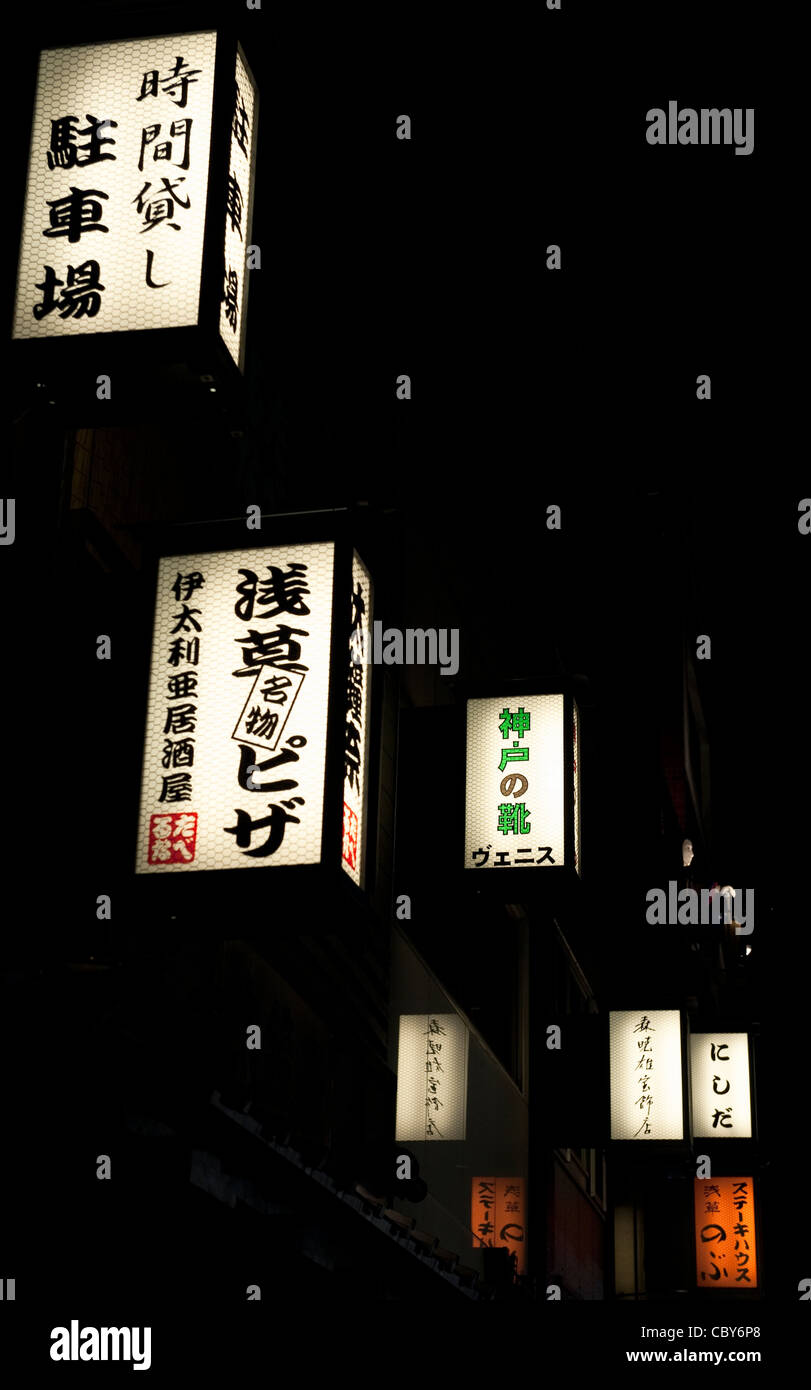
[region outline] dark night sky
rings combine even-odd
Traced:
[[[656,708],[682,635],[711,634],[713,659],[699,670],[711,745],[713,830],[710,876],[756,887],[763,909],[755,1001],[767,1039],[762,1087],[772,1131],[771,1163],[796,1177],[809,1166],[806,1116],[784,1140],[782,1116],[795,1111],[811,957],[803,876],[808,857],[807,761],[809,538],[798,535],[797,504],[811,489],[798,422],[799,371],[793,324],[799,257],[793,167],[806,123],[790,68],[794,44],[783,10],[714,3],[712,29],[702,4],[616,5],[605,3],[534,21],[527,13],[444,16],[428,6],[389,20],[343,12],[279,19],[277,7],[125,5],[58,7],[20,15],[21,59],[13,79],[20,137],[11,154],[12,228],[24,187],[31,63],[39,42],[76,42],[149,14],[161,32],[205,27],[233,16],[262,93],[253,240],[263,246],[263,269],[251,285],[249,349],[255,435],[246,446],[260,484],[264,468],[282,509],[368,503],[400,512],[405,560],[403,606],[406,623],[460,626],[464,681],[561,673],[588,678],[583,720],[590,718],[601,775],[583,786],[593,808],[584,846],[598,869],[590,892],[619,922],[638,883],[633,835],[646,769],[633,748]],[[740,159],[730,150],[651,150],[644,142],[645,111],[677,97],[681,105],[756,107],[756,153]],[[32,650],[35,610],[63,628],[61,658],[68,663],[74,635],[100,627],[41,570],[35,536],[24,534],[2,561],[29,602],[8,615],[19,651]],[[82,756],[60,730],[16,748],[19,806],[31,795],[31,765],[68,770],[71,789],[58,788],[63,818],[82,795]],[[251,501],[241,476],[222,470],[220,516],[235,516]],[[2,494],[32,499],[40,487],[18,458]],[[410,371],[415,395],[407,410],[390,399],[395,375]],[[5,682],[8,716],[19,727],[26,695]],[[394,116],[413,113],[412,144],[392,141]],[[558,277],[545,272],[545,246],[561,243],[565,267]],[[711,373],[713,401],[695,401],[695,377]],[[545,530],[548,504],[563,507],[563,532]],[[6,279],[9,316],[13,296],[12,255]],[[31,678],[53,679],[39,657]]]

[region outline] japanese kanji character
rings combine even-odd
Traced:
[[[499,814],[497,828],[501,833],[526,834],[531,833],[531,825],[526,818],[529,813],[524,803],[507,802],[499,804],[498,809]]]
[[[235,110],[232,128],[235,140],[242,152],[247,156],[246,140],[248,133],[248,123],[247,112],[238,87],[235,87]]]
[[[201,70],[192,70],[184,63],[184,59],[178,55],[175,60],[174,70],[165,78],[159,79],[159,69],[144,72],[140,94],[135,100],[140,101],[149,96],[158,97],[158,85],[160,79],[165,93],[171,93],[180,88],[181,96],[175,103],[181,109],[186,107],[189,86],[192,82],[196,82]]]
[[[196,712],[197,706],[192,703],[167,708],[167,715],[163,734],[193,732],[196,726]]]
[[[200,624],[198,623],[193,615],[201,613],[202,610],[198,608],[189,608],[187,604],[183,603],[181,612],[172,616],[173,621],[177,620],[177,624],[172,630],[172,636],[179,631],[190,631],[188,624],[190,624],[198,634],[202,629]]]
[[[268,703],[282,705],[286,703],[288,698],[285,690],[293,685],[289,677],[278,675],[268,675],[259,687],[259,692],[263,700]]]
[[[309,631],[297,629],[281,624],[270,632],[262,633],[250,628],[247,634],[233,639],[244,648],[243,655],[244,667],[232,673],[237,677],[253,675],[257,666],[266,665],[289,671],[305,672],[310,668],[298,662],[301,655],[301,645],[294,640],[294,636],[309,636]],[[286,658],[282,659],[285,647],[287,651]]]
[[[361,732],[352,721],[348,719],[345,728],[344,773],[349,785],[359,791],[360,751]]]
[[[519,747],[518,740],[513,740],[512,750],[506,749],[502,750],[501,760],[499,764],[499,770],[503,772],[508,761],[527,761],[529,757],[529,749],[526,747]]]
[[[230,222],[232,230],[236,230],[241,240],[242,238],[241,221],[243,209],[243,199],[239,183],[233,175],[229,173],[227,182],[226,205],[226,217]]]
[[[167,803],[187,801],[191,799],[191,775],[187,773],[173,773],[162,778],[162,789],[158,801]]]
[[[180,135],[184,137],[183,159],[179,162],[172,159],[173,144],[171,139],[155,144],[162,127],[160,123],[150,125],[142,129],[139,161],[137,168],[143,173],[143,164],[144,152],[149,145],[156,144],[153,153],[153,162],[168,161],[185,170],[189,169],[189,151],[190,135],[193,122],[191,118],[184,118],[171,123],[169,134],[174,138]]]
[[[38,321],[55,309],[59,310],[60,318],[96,317],[101,305],[101,293],[106,287],[99,281],[99,264],[94,260],[88,260],[77,267],[67,266],[67,283],[58,279],[52,267],[44,266],[45,280],[35,288],[43,291],[43,301],[34,306],[32,312]],[[56,287],[63,287],[63,291],[57,300],[53,294]]]
[[[503,738],[507,738],[510,731],[517,733],[521,736],[530,729],[530,714],[520,707],[516,713],[511,713],[506,707],[502,712],[499,725]]]
[[[114,139],[101,137],[98,132],[105,127],[116,128],[118,123],[111,120],[100,120],[89,114],[85,114],[89,125],[81,131],[77,130],[78,116],[66,116],[51,122],[51,136],[47,159],[49,169],[70,169],[117,158],[114,154],[100,150],[103,145],[116,143]],[[89,135],[87,144],[79,146],[76,142],[76,135]],[[86,153],[87,157],[83,159],[79,158],[80,153]]]
[[[271,739],[278,724],[279,716],[277,712],[254,705],[247,716],[245,723],[245,732],[261,738]]]
[[[293,562],[285,572],[281,567],[268,565],[269,579],[258,580],[256,573],[248,569],[240,569],[238,573],[245,576],[244,580],[236,586],[236,592],[242,596],[235,605],[235,614],[247,622],[253,618],[255,606],[265,610],[256,616],[264,619],[273,618],[284,612],[300,616],[310,614],[310,609],[303,601],[303,596],[310,593],[304,574],[307,568],[306,564]]]
[[[168,740],[164,743],[161,765],[165,768],[193,766],[195,741],[191,739],[181,739],[176,741]]]
[[[224,286],[221,298],[225,305],[225,317],[233,332],[236,332],[238,316],[238,286],[239,278],[236,270],[228,268],[225,273]]]
[[[162,179],[163,189],[160,189],[147,200],[146,195],[152,186],[150,181],[145,182],[143,187],[132,201],[136,205],[138,213],[144,215],[144,224],[141,229],[141,234],[164,221],[175,230],[180,230],[180,224],[172,220],[175,212],[175,204],[184,209],[190,208],[190,200],[183,201],[176,191],[179,183],[185,181],[185,174],[176,179],[170,180],[163,175]]]
[[[171,592],[178,602],[189,600],[195,591],[202,587],[205,582],[203,575],[199,572],[195,571],[184,575],[178,572],[176,579],[171,588]]]
[[[199,649],[200,645],[199,637],[187,640],[179,638],[170,644],[170,653],[166,663],[176,667],[183,662],[193,665],[199,664]]]
[[[362,667],[355,665],[350,665],[347,683],[347,712],[352,715],[360,721],[362,716],[363,694],[363,674]]]
[[[108,200],[108,195],[101,190],[91,189],[84,190],[71,185],[69,195],[53,200],[46,200],[47,205],[51,210],[49,215],[50,227],[45,229],[41,234],[46,237],[66,236],[71,244],[79,241],[83,233],[93,231],[108,233],[110,229],[100,221],[103,209],[98,199]]]
[[[167,680],[167,690],[169,698],[174,699],[195,696],[197,688],[198,678],[196,673],[184,672],[170,676]]]

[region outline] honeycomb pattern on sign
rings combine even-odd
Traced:
[[[397,1077],[396,1142],[434,1142],[440,1140],[463,1140],[466,1136],[466,1126],[469,1035],[467,1027],[457,1014],[400,1015]],[[443,1070],[437,1073],[439,1088],[437,1095],[441,1105],[428,1111],[429,1087],[426,1059],[428,1038],[433,1036],[441,1050],[429,1055],[439,1059]],[[440,1133],[427,1133],[426,1114],[431,1114]],[[431,1020],[436,1021],[443,1032],[431,1035]]]
[[[651,1012],[626,1010],[610,1012],[610,1064],[611,1140],[649,1139],[654,1140],[679,1140],[683,1138],[682,1070],[680,1014],[677,1010]],[[650,1055],[654,1064],[648,1073],[652,1088],[653,1104],[650,1111],[650,1133],[639,1132],[646,1116],[639,1106],[641,1091],[639,1062]],[[651,1051],[647,1055],[638,1045],[647,1035],[651,1040]],[[651,1029],[639,1030],[644,1019],[649,1023]]]
[[[365,809],[367,804],[370,719],[370,691],[372,664],[361,664],[357,669],[362,673],[363,681],[360,718],[362,733],[361,747],[360,790],[356,789],[345,774],[343,796],[346,816],[355,817],[356,827],[357,854],[354,866],[347,862],[346,853],[342,854],[342,868],[359,887],[363,886],[365,871],[365,842],[366,826]],[[368,571],[357,553],[353,551],[352,564],[352,593],[356,593],[359,584],[366,611],[361,620],[369,635],[373,630],[373,588]]]
[[[509,867],[515,864],[518,847],[533,847],[533,863],[539,856],[536,848],[550,846],[555,865],[564,865],[564,768],[563,729],[564,703],[562,694],[468,700],[467,719],[465,868],[476,868],[481,860],[473,858],[473,852],[490,846],[489,858],[482,868],[494,867],[496,852],[505,851],[510,855]],[[503,833],[498,830],[499,804],[516,799],[501,795],[501,781],[511,773],[520,773],[528,779],[527,790],[517,800],[525,803],[530,834]],[[511,749],[517,736],[512,732],[503,740],[499,726],[502,710],[516,711],[521,707],[530,714],[530,729],[516,741],[530,750],[527,762],[511,761],[499,770],[503,749]]]
[[[334,548],[332,542],[168,557],[159,564],[144,753],[136,873],[166,873],[241,867],[261,867],[320,863],[321,856],[333,589]],[[245,665],[243,646],[234,639],[253,629],[265,635],[282,625],[308,633],[294,638],[301,646],[300,663],[308,667],[276,750],[255,751],[255,765],[283,750],[291,739],[307,738],[306,745],[291,744],[299,759],[250,776],[259,783],[291,779],[297,787],[272,791],[239,787],[240,745],[232,736],[253,687],[253,676],[235,677],[232,673]],[[251,570],[261,581],[269,577],[268,564],[288,573],[293,563],[307,565],[305,582],[310,593],[297,600],[310,609],[309,615],[283,611],[271,616],[257,604],[250,620],[235,614],[241,568]],[[160,802],[163,778],[176,772],[162,766],[166,741],[183,735],[164,733],[167,709],[194,703],[193,765],[176,769],[191,776],[192,799],[179,803]],[[245,810],[254,821],[270,815],[269,804],[301,796],[305,802],[288,810],[300,823],[286,823],[281,845],[265,858],[245,854],[225,828],[237,826],[237,809]],[[197,812],[194,862],[149,863],[150,817],[172,811]],[[201,574],[205,583],[184,600],[189,608],[201,610],[183,619],[188,631],[173,632],[184,605],[172,591],[178,576]],[[167,664],[170,642],[199,639],[198,663]],[[186,699],[166,693],[169,676],[191,672],[198,678],[195,692]],[[268,827],[252,832],[251,850],[268,841]],[[277,668],[263,667],[264,673],[285,674]],[[192,620],[201,626],[198,634],[191,625]]]
[[[40,56],[18,273],[13,332],[14,338],[36,338],[193,325],[197,324],[210,149],[216,33],[204,32],[42,51]],[[98,147],[115,158],[84,163],[93,150],[79,151],[81,166],[61,167],[59,159],[72,160],[70,152],[58,157],[55,168],[49,167],[53,123],[71,115],[78,120],[69,144],[91,146],[89,115],[99,122],[115,121],[118,125],[98,129],[98,136],[116,143]],[[84,202],[88,220],[73,242],[67,235],[43,236],[43,230],[52,229],[50,202],[72,198],[71,189],[107,194]],[[70,269],[75,273],[90,260],[98,263],[98,311],[91,317],[89,299],[81,315],[70,291]],[[196,73],[188,83],[186,105],[181,108],[182,89],[166,90],[163,79],[172,77],[177,57],[184,59],[181,74]],[[46,265],[66,288],[53,288],[55,307],[37,319],[33,306],[46,304]],[[157,193],[166,194],[164,178],[174,187],[173,210],[161,221]],[[191,119],[187,170],[178,166],[185,162],[185,137],[171,134],[170,126]],[[138,100],[146,74],[158,70],[157,94]],[[142,152],[142,131],[160,125]],[[58,222],[66,218],[70,208],[53,210]],[[93,221],[109,228],[106,232],[90,228]],[[144,213],[135,205],[140,194]],[[149,268],[147,251],[154,252]]]
[[[252,176],[257,106],[255,90],[240,52],[237,52],[235,79],[237,98],[232,123],[228,178],[235,180],[243,205],[240,228],[238,219],[226,215],[224,240],[226,280],[230,271],[237,275],[235,302],[224,299],[220,307],[220,334],[237,367],[243,370],[248,286],[247,250],[250,243],[253,190]]]
[[[690,1040],[693,1135],[698,1138],[752,1138],[748,1036],[744,1033],[718,1033],[711,1034],[692,1034]],[[716,1111],[725,1111],[731,1106],[731,1114],[725,1117],[729,1124],[718,1121],[713,1127],[713,1117]],[[713,1088],[715,1076],[721,1093]],[[712,1054],[713,1044],[716,1048],[716,1058]]]

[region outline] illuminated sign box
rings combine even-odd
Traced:
[[[682,1078],[682,1037],[679,1010],[639,1011],[610,1011],[609,1029],[611,1140],[681,1141],[684,1136],[684,1108]]]
[[[370,715],[370,665],[365,661],[362,643],[365,629],[372,630],[373,616],[373,587],[370,575],[358,554],[354,551],[352,559],[352,581],[350,631],[347,670],[344,787],[342,815],[342,868],[359,887],[363,887],[367,818],[365,812],[368,794]]]
[[[580,723],[576,702],[562,693],[471,699],[467,703],[465,869],[476,871],[511,868],[580,870]]]
[[[525,1273],[526,1261],[524,1178],[518,1177],[478,1177],[472,1179],[471,1208],[471,1227],[474,1233],[474,1247],[480,1249],[482,1245],[507,1248],[516,1258],[516,1274]]]
[[[747,1033],[718,1033],[692,1034],[690,1041],[693,1134],[696,1138],[752,1138],[749,1042]]]
[[[371,605],[371,579],[359,556],[329,541],[163,557],[158,567],[136,862],[137,874],[171,874],[205,870],[313,865],[338,861],[357,885],[364,888],[368,781],[371,668],[363,666],[360,686],[347,679],[351,656],[351,627],[360,593]],[[335,814],[335,843],[325,842],[329,707],[336,718],[333,762],[340,767],[344,825]],[[356,827],[350,848],[347,843],[346,806],[349,795]]]
[[[456,1014],[427,1013],[400,1016],[397,1077],[396,1142],[463,1140],[466,1136],[466,1124],[469,1034],[466,1026]]]
[[[40,53],[12,332],[15,341],[74,340],[96,335],[188,329],[216,333],[239,370],[244,366],[245,322],[258,106],[257,90],[241,49],[211,31],[49,49]]]
[[[751,1177],[714,1177],[694,1179],[694,1197],[697,1288],[727,1291],[757,1288],[757,1249],[753,1181]]]

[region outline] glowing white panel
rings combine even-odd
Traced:
[[[13,329],[13,338],[39,338],[196,325],[198,317],[210,152],[216,33],[202,32],[48,50],[41,53],[34,112]]]
[[[573,701],[573,793],[574,815],[574,866],[579,874],[581,871],[581,821],[580,798],[580,737],[579,714],[576,702]]]
[[[331,542],[167,557],[159,565],[143,771],[136,872],[149,873],[319,863],[321,858],[332,611],[334,548]]]
[[[683,1109],[680,1013],[676,1010],[648,1012],[640,1011],[610,1012],[610,1063],[611,1139],[616,1140],[648,1139],[655,1140],[679,1140],[683,1138]]]
[[[749,1042],[747,1033],[719,1033],[692,1034],[690,1040],[692,1115],[694,1137],[719,1139],[727,1137],[752,1138],[750,1091]]]
[[[443,1140],[464,1140],[466,1133],[467,1079],[468,1065],[468,1029],[456,1014],[400,1015],[396,1123],[396,1141],[409,1142]]]
[[[564,865],[564,699],[562,694],[468,700],[467,719],[466,830],[465,868]]]
[[[236,365],[242,370],[244,358],[248,282],[247,255],[250,237],[255,149],[255,129],[258,101],[255,87],[241,53],[238,50],[236,61],[234,110],[232,115],[224,247],[225,280],[219,320],[220,333]]]
[[[372,631],[373,617],[373,587],[369,573],[357,553],[353,552],[352,577],[351,624],[346,694],[342,858],[342,867],[359,887],[363,887],[365,871],[366,810],[368,789],[369,737],[371,667],[364,659],[363,641],[366,633]]]

